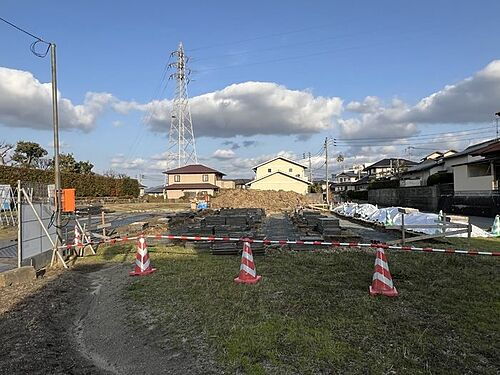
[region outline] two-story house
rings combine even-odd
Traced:
[[[367,172],[369,177],[373,179],[376,178],[389,177],[395,175],[401,174],[409,168],[417,163],[412,161],[400,158],[387,158],[379,161],[365,168],[364,171]]]
[[[306,167],[296,162],[283,157],[276,157],[276,158],[269,160],[254,167],[253,170],[255,173],[255,178],[246,184],[248,188],[259,190],[293,191],[304,195],[308,193],[311,183],[307,178],[305,173]]]
[[[225,174],[216,170],[200,164],[193,164],[163,172],[167,177],[167,184],[165,188],[167,199],[177,199],[186,196],[209,195],[213,196],[220,188],[234,188],[234,181],[227,181],[222,179]]]

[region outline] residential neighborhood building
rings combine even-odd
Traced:
[[[300,194],[307,194],[312,183],[307,179],[305,171],[306,167],[296,162],[283,157],[277,157],[253,167],[253,171],[255,172],[255,178],[246,184],[249,189],[264,190],[273,190],[294,191]]]
[[[351,190],[357,190],[355,183],[362,178],[367,176],[366,172],[363,172],[359,167],[357,170],[353,168],[354,169],[344,171],[336,174],[332,174],[332,182],[330,188],[333,193],[340,193]]]
[[[145,189],[145,194],[146,196],[159,197],[164,197],[162,198],[166,199],[165,185],[159,185],[157,186]]]
[[[198,195],[209,195],[213,196],[219,189],[224,188],[229,185],[234,186],[234,182],[231,184],[227,184],[223,177],[225,174],[209,167],[199,164],[193,164],[163,172],[167,177],[167,184],[165,187],[166,195],[167,199],[178,199],[184,196],[190,197],[194,197]]]
[[[392,177],[390,176],[398,175],[405,171],[410,167],[418,163],[413,161],[401,158],[386,158],[372,164],[364,169],[370,177],[375,178]]]
[[[463,152],[453,155],[454,162],[452,167],[453,173],[454,191],[455,195],[476,196],[484,196],[499,195],[500,165],[500,140],[491,140],[467,148]]]

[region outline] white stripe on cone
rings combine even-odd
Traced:
[[[242,270],[246,272],[252,276],[253,277],[257,276],[256,275],[256,271],[253,269],[249,267],[245,264],[242,263],[240,267],[240,270]]]
[[[375,272],[373,275],[373,280],[378,280],[385,284],[386,285],[391,288],[393,288],[393,284],[392,280],[388,278],[382,274],[378,272]]]

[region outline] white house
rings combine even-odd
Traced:
[[[311,183],[306,176],[305,170],[308,168],[296,162],[283,157],[277,157],[253,167],[256,177],[245,185],[250,189],[263,190],[274,190],[293,191],[302,194],[307,194]]]

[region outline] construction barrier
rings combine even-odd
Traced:
[[[145,235],[144,238],[160,240],[162,239],[188,241],[204,241],[213,242],[217,241],[234,242],[262,243],[266,245],[278,244],[279,245],[303,245],[322,246],[342,248],[365,248],[380,249],[409,252],[441,253],[448,254],[455,254],[475,256],[477,255],[490,256],[500,256],[500,252],[493,251],[464,250],[448,248],[444,249],[425,247],[404,246],[392,245],[376,242],[369,243],[324,241],[279,240],[259,239],[228,237],[202,236],[163,235]],[[126,237],[97,241],[88,244],[114,244],[116,243],[137,240],[141,236]],[[68,244],[58,247],[62,249],[70,249],[76,245]]]

